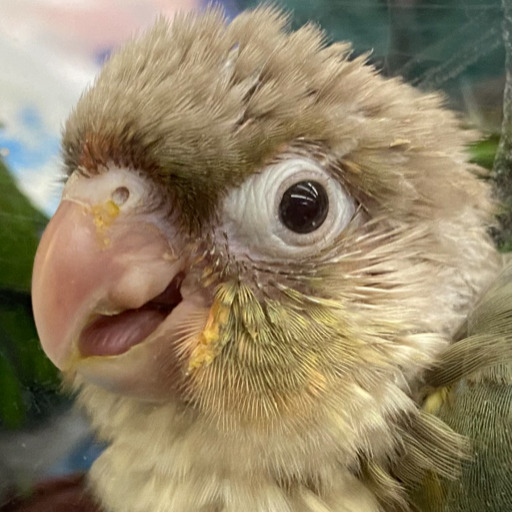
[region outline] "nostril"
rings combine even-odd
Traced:
[[[122,206],[128,199],[130,195],[129,189],[126,187],[122,186],[115,189],[112,193],[111,197],[113,202],[118,206]]]

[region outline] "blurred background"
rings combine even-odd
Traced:
[[[28,489],[36,480],[87,469],[101,450],[93,441],[84,418],[70,407],[73,398],[60,395],[58,374],[39,348],[31,311],[30,284],[33,257],[44,226],[58,203],[62,181],[59,148],[60,129],[80,93],[92,80],[109,54],[134,33],[150,26],[159,12],[171,18],[177,10],[205,9],[207,3],[202,0],[0,0],[0,502],[15,489]],[[312,20],[324,26],[330,40],[351,40],[356,54],[370,52],[370,59],[385,75],[402,75],[406,81],[424,89],[445,91],[448,104],[482,132],[482,140],[472,148],[473,159],[491,169],[501,133],[507,33],[503,30],[504,8],[512,13],[511,0],[288,0],[277,3],[290,10],[295,27]],[[259,3],[255,0],[225,0],[222,4],[228,17]]]

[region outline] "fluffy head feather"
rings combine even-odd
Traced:
[[[63,143],[66,167],[91,176],[113,164],[142,171],[164,189],[196,258],[189,275],[212,293],[211,340],[186,335],[168,356],[179,361],[180,375],[174,374],[167,401],[155,405],[84,386],[80,400],[90,409],[95,425],[112,445],[93,468],[93,479],[109,510],[252,511],[378,510],[377,500],[355,475],[361,475],[361,459],[388,461],[403,443],[396,425],[407,415],[417,415],[410,393],[420,372],[446,343],[495,271],[498,260],[486,233],[493,212],[486,184],[475,176],[479,171],[468,164],[464,147],[475,135],[461,128],[457,117],[443,108],[439,95],[421,93],[395,79],[384,79],[362,57],[351,59],[349,44],[325,45],[323,32],[311,25],[290,33],[285,16],[273,9],[263,8],[239,15],[229,26],[218,11],[177,17],[171,24],[162,19],[109,60],[92,88],[85,93],[67,123]],[[251,239],[251,226],[225,214],[230,195],[272,166],[293,158],[310,158],[356,200],[358,213],[343,232],[309,251],[283,256],[241,242]]]

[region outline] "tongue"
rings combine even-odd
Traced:
[[[152,333],[165,318],[168,313],[155,309],[138,309],[136,310],[128,310],[114,316],[100,316],[84,329],[79,340],[78,347],[82,356],[99,356],[118,355],[123,353],[133,346],[142,342]]]

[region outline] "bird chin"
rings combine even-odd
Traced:
[[[148,333],[138,332],[143,336],[134,343],[124,344],[124,341],[109,345],[93,339],[89,341],[85,353],[81,349],[84,345],[82,337],[77,340],[75,353],[71,357],[64,372],[68,377],[77,374],[87,381],[104,388],[109,391],[151,401],[164,401],[175,396],[186,373],[188,361],[192,352],[197,344],[208,318],[210,308],[195,297],[190,300],[182,299],[167,316],[159,319],[158,324],[154,320],[162,313],[157,313],[147,325],[147,329],[153,327],[152,331]],[[106,330],[111,327],[115,330],[117,321],[130,316],[138,320],[148,312],[143,308],[121,313]],[[90,336],[92,332],[86,333],[87,329],[94,332],[98,324],[92,322],[93,328],[88,327],[83,331]],[[104,317],[95,321],[100,323],[104,322]],[[137,338],[129,338],[132,342]],[[99,330],[104,326],[100,325]]]

